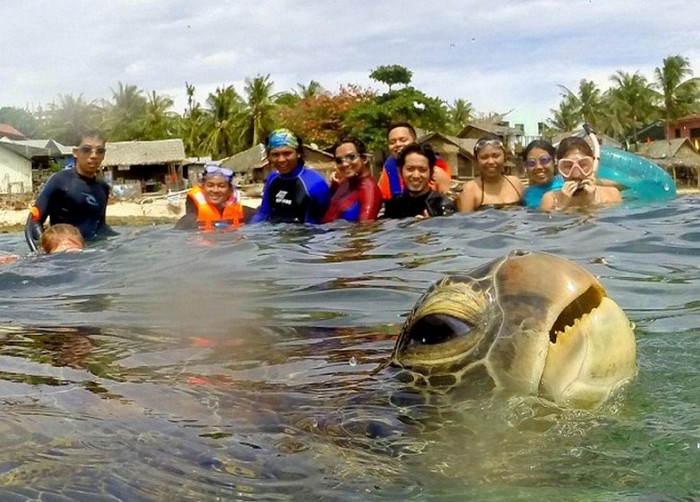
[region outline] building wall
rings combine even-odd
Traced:
[[[28,193],[32,192],[32,165],[30,160],[0,146],[0,194],[21,193]]]
[[[683,138],[689,138],[696,148],[700,149],[700,117],[693,117],[691,118],[683,119],[669,123],[668,139]]]

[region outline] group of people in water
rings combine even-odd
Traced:
[[[519,178],[505,173],[506,147],[497,136],[484,136],[476,142],[473,152],[480,176],[464,183],[460,195],[451,197],[452,172],[449,165],[427,145],[418,144],[415,130],[409,123],[399,122],[387,129],[387,143],[390,154],[377,181],[372,177],[367,147],[356,137],[341,137],[331,149],[336,169],[329,181],[305,164],[302,139],[287,129],[278,129],[269,134],[265,146],[267,159],[274,170],[265,181],[261,204],[257,210],[244,206],[233,181],[234,172],[218,163],[209,163],[204,166],[200,182],[188,191],[185,214],[175,225],[176,229],[198,229],[206,231],[235,228],[245,223],[329,223],[340,219],[355,222],[371,221],[380,218],[425,218],[450,215],[456,211],[469,212],[483,208],[522,205],[547,211],[615,203],[621,200],[620,192],[612,183],[596,179],[597,160],[592,147],[583,138],[573,137],[564,139],[556,149],[547,140],[535,140],[523,150],[523,161],[530,180],[526,189]],[[75,167],[55,173],[44,186],[30,212],[25,228],[25,236],[31,249],[48,252],[80,250],[86,241],[116,234],[106,222],[106,209],[109,193],[109,185],[96,177],[105,153],[105,139],[100,133],[90,132],[83,135],[80,145],[73,149]],[[51,225],[46,231],[44,226],[48,218]]]

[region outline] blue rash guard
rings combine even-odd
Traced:
[[[526,188],[523,194],[523,205],[529,208],[539,208],[543,196],[546,192],[560,190],[564,183],[563,177],[557,174],[549,183],[542,185],[531,185]]]
[[[289,223],[319,223],[327,209],[331,198],[330,189],[325,179],[317,172],[301,164],[296,167],[292,172],[283,175],[277,172],[270,173],[264,185],[262,202],[255,216],[251,219],[251,223],[266,221],[276,223],[284,222]]]
[[[104,181],[79,175],[75,169],[67,169],[58,172],[51,176],[37,198],[25,227],[25,235],[30,246],[32,240],[35,245],[43,232],[43,225],[48,217],[51,225],[62,223],[70,224],[78,228],[85,240],[93,240],[100,237],[117,234],[106,223],[106,208],[109,195],[109,185]]]

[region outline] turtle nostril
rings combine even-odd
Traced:
[[[410,329],[409,336],[412,344],[429,345],[434,345],[446,342],[455,338],[469,334],[472,330],[472,326],[463,320],[448,315],[438,314],[430,314],[416,321]]]

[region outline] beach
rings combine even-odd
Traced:
[[[153,200],[146,199],[142,202],[119,201],[108,204],[107,209],[107,223],[123,225],[130,224],[143,224],[176,222],[185,212],[185,198],[183,197],[178,200],[168,200],[164,198]],[[25,224],[30,208],[17,210],[6,209],[0,211],[0,229],[7,231],[18,229]],[[260,205],[261,198],[242,197],[241,201],[244,206],[256,208]]]

